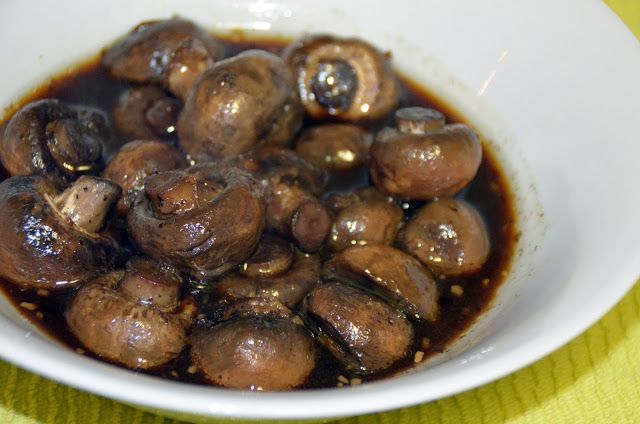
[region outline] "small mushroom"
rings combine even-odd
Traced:
[[[191,356],[194,363],[211,383],[229,388],[272,391],[292,389],[303,384],[315,368],[317,356],[317,349],[309,332],[302,326],[289,319],[274,319],[273,314],[267,316],[223,322],[209,329],[197,331],[192,338]]]
[[[191,94],[187,99],[178,121],[178,134],[181,148],[196,162],[231,159],[258,146],[271,145],[283,146],[289,143],[302,124],[303,110],[297,95],[293,78],[280,58],[266,51],[249,50],[231,58],[218,62],[203,74],[196,84]]]
[[[401,237],[401,241],[404,249],[416,257],[439,276],[455,276],[467,274],[477,271],[484,265],[490,252],[489,237],[484,222],[476,210],[466,202],[454,199],[442,199],[432,202],[421,208],[408,223]]]
[[[126,140],[138,140],[165,139],[175,133],[178,114],[180,110],[180,103],[177,99],[170,97],[160,88],[150,85],[129,88],[120,95],[112,113],[114,124],[119,134]]]
[[[137,257],[133,257],[126,263],[126,272],[120,284],[120,289],[127,297],[144,305],[152,305],[162,311],[170,311],[175,309],[178,305],[179,301],[180,289],[182,285],[182,279],[176,269],[167,264],[160,263],[147,258]]]
[[[0,141],[0,160],[11,176],[26,175],[40,175],[54,181],[59,185],[63,185],[80,175],[98,172],[101,168],[104,145],[111,136],[106,119],[102,114],[91,109],[73,108],[53,99],[45,99],[29,103],[13,115],[4,131],[4,135]]]
[[[403,222],[403,213],[398,205],[384,200],[375,199],[362,201],[349,206],[340,211],[334,220],[328,242],[329,247],[335,251],[340,251],[348,247],[356,245],[365,245],[370,243],[391,244],[394,240]]]
[[[177,357],[183,349],[186,341],[186,331],[190,327],[195,314],[195,307],[190,299],[183,300],[179,307],[169,307],[179,303],[176,290],[167,291],[167,287],[181,283],[172,279],[166,280],[166,274],[144,272],[144,280],[138,274],[130,276],[131,268],[125,272],[119,271],[106,274],[83,287],[74,297],[65,314],[66,321],[72,333],[88,350],[100,357],[123,365],[132,369],[148,369],[158,367]],[[132,280],[144,285],[144,289],[131,292],[135,285]],[[135,272],[140,273],[140,267],[135,265]],[[158,308],[155,303],[157,299],[160,303]]]
[[[187,161],[180,152],[166,143],[158,141],[138,141],[130,142],[124,145],[109,162],[103,173],[104,177],[118,184],[123,190],[117,204],[117,210],[119,214],[125,216],[139,192],[144,189],[144,181],[146,177],[162,172],[187,167]]]
[[[402,309],[405,313],[418,319],[424,319],[432,322],[436,320],[438,315],[438,290],[436,282],[431,274],[420,262],[403,252],[392,247],[383,245],[367,245],[348,248],[325,263],[323,269],[323,276],[336,279],[363,284],[370,290],[377,293]]]
[[[423,118],[416,118],[416,113],[400,110],[396,116],[400,130],[387,128],[378,133],[370,151],[371,158],[370,167],[371,178],[379,190],[401,198],[413,200],[427,200],[437,197],[453,196],[465,187],[475,176],[482,160],[482,148],[477,135],[471,128],[463,124],[441,125],[441,119],[430,120],[435,113],[425,112]]]
[[[368,201],[382,201],[390,203],[395,203],[393,197],[384,194],[380,192],[374,187],[367,186],[353,191],[343,192],[330,192],[324,199],[324,203],[330,210],[336,214],[345,209],[358,203]]]
[[[80,284],[123,263],[126,253],[112,238],[98,232],[102,227],[108,211],[119,195],[120,189],[114,184],[101,178],[85,176],[78,179],[71,187],[60,193],[50,181],[38,176],[18,176],[7,179],[0,184],[0,236],[3,241],[0,245],[0,274],[9,281],[25,288],[57,289]]]
[[[294,253],[289,242],[273,234],[265,233],[255,251],[240,267],[240,272],[244,277],[255,278],[265,277],[267,278],[277,276],[289,270],[293,262],[294,257]]]
[[[298,139],[295,150],[303,158],[317,167],[322,168],[330,172],[346,172],[355,170],[368,161],[368,150],[372,141],[371,135],[359,127],[347,124],[326,124],[319,126],[315,126],[304,131]]]
[[[388,58],[373,46],[362,40],[351,38],[341,38],[324,35],[312,35],[301,39],[288,46],[283,53],[283,58],[295,76],[300,97],[308,115],[316,119],[334,116],[340,119],[350,121],[371,120],[381,118],[390,112],[398,103],[399,87]]]
[[[127,226],[130,236],[142,252],[157,260],[165,261],[191,272],[198,279],[208,279],[231,269],[247,258],[256,247],[265,224],[265,209],[262,190],[250,175],[236,168],[218,166],[211,164],[201,164],[187,169],[162,172],[146,178],[144,191],[139,194],[127,216]]]
[[[223,45],[191,22],[183,19],[174,18],[166,20],[145,22],[137,26],[123,39],[108,50],[101,61],[113,77],[141,84],[149,83],[162,84],[174,94],[183,99],[188,95],[197,78],[223,56]]]
[[[318,335],[318,339],[349,371],[360,374],[371,374],[386,369],[408,354],[414,337],[413,329],[405,316],[377,297],[356,288],[337,282],[329,282],[316,287],[304,301],[304,311],[307,321],[315,330]]]
[[[279,301],[274,298],[267,298],[253,297],[251,298],[239,299],[227,305],[221,315],[220,321],[228,321],[233,319],[256,318],[287,319],[295,319],[295,316],[291,310]]]
[[[214,283],[213,292],[217,295],[229,301],[235,301],[246,298],[267,298],[276,299],[285,305],[292,308],[303,298],[320,279],[321,263],[319,256],[306,254],[296,251],[292,264],[289,268],[276,275],[253,277],[235,274],[229,275]]]

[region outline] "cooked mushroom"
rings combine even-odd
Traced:
[[[183,170],[169,171],[153,175],[146,179],[144,191],[139,194],[127,217],[127,225],[130,236],[141,251],[155,259],[168,262],[191,272],[196,278],[205,279],[218,275],[234,267],[249,256],[257,245],[265,223],[265,209],[262,190],[250,175],[238,169],[207,164],[202,164]]]
[[[468,184],[475,176],[482,160],[482,148],[476,133],[469,127],[463,124],[440,125],[439,117],[432,121],[430,116],[415,119],[415,113],[400,113],[396,115],[400,130],[387,128],[378,133],[370,150],[371,160],[370,171],[372,180],[378,189],[397,197],[414,200],[427,200],[437,197],[453,196]]]
[[[229,301],[234,301],[245,298],[275,298],[288,307],[294,307],[320,279],[321,262],[318,255],[308,255],[297,251],[290,267],[276,275],[253,277],[235,274],[226,276],[212,285],[215,294]]]
[[[175,309],[178,305],[182,279],[176,269],[167,264],[160,263],[147,258],[137,257],[133,257],[126,263],[126,272],[120,284],[120,289],[127,297],[144,305],[152,305],[158,309],[164,311],[170,311]]]
[[[316,366],[317,349],[309,332],[302,326],[289,319],[274,319],[273,314],[268,316],[228,321],[217,325],[210,329],[198,331],[192,338],[191,356],[195,365],[203,372],[206,378],[214,384],[231,388],[274,391],[291,389],[303,384]]]
[[[125,216],[139,192],[144,189],[144,181],[147,176],[162,172],[187,167],[187,161],[181,153],[166,143],[158,141],[138,141],[127,142],[112,158],[103,172],[104,177],[118,184],[122,189],[122,194],[117,204],[117,212]]]
[[[412,254],[439,276],[452,276],[468,274],[480,269],[486,261],[490,251],[489,237],[484,222],[476,210],[466,202],[454,199],[442,199],[432,202],[420,209],[408,223],[401,238],[402,243],[405,249]]]
[[[266,51],[250,50],[228,59],[219,62],[203,74],[196,84],[179,117],[178,130],[180,146],[196,162],[230,159],[257,146],[270,145],[284,146],[289,143],[302,124],[303,111],[295,89],[293,78],[280,58]]]
[[[288,46],[283,53],[283,57],[295,77],[302,102],[308,114],[315,119],[331,116],[350,121],[378,119],[390,112],[397,105],[399,93],[398,84],[388,58],[374,47],[362,40],[350,38],[340,38],[323,35],[315,35],[303,38]]]
[[[0,141],[0,160],[10,175],[40,175],[62,185],[80,175],[98,172],[102,165],[103,145],[111,137],[106,118],[100,112],[90,109],[73,108],[53,99],[45,99],[29,103],[13,115],[5,128],[4,135]]]
[[[151,85],[129,88],[121,94],[112,113],[114,125],[121,136],[126,140],[148,140],[160,138],[164,139],[175,133],[177,119],[180,108],[180,103],[177,99],[170,97],[160,88]]]
[[[158,367],[177,357],[184,347],[186,340],[186,331],[190,326],[195,314],[195,305],[189,300],[184,300],[178,308],[168,306],[178,304],[177,292],[166,291],[166,284],[173,285],[179,282],[164,280],[165,275],[161,274],[145,273],[145,289],[141,292],[123,291],[123,285],[128,284],[130,289],[133,284],[125,281],[132,278],[142,282],[139,276],[133,276],[128,272],[118,271],[107,274],[86,285],[75,295],[66,312],[65,317],[70,330],[88,350],[101,357],[133,369],[148,369]],[[156,307],[155,300],[162,298],[161,307]]]
[[[361,166],[368,161],[368,150],[372,141],[371,135],[363,129],[354,125],[342,124],[327,124],[316,126],[304,131],[298,139],[295,151],[303,158],[314,165],[330,172],[345,172],[354,170]]]
[[[22,287],[52,289],[77,285],[123,263],[126,253],[114,240],[98,232],[110,207],[120,194],[119,188],[111,182],[95,177],[83,176],[61,194],[50,181],[38,176],[20,176],[7,179],[0,184],[0,237],[3,241],[0,245],[0,274],[9,281]]]
[[[253,297],[251,298],[239,299],[227,305],[221,315],[220,321],[226,321],[234,319],[253,318],[288,319],[295,319],[296,317],[291,310],[275,298],[267,298]]]
[[[240,266],[240,272],[243,276],[251,278],[270,277],[277,276],[289,270],[293,262],[294,253],[289,242],[284,239],[273,234],[267,233],[263,235],[261,240],[253,254]]]
[[[326,196],[324,200],[325,205],[333,212],[337,214],[341,211],[360,202],[367,201],[382,201],[391,203],[395,203],[393,197],[384,194],[380,192],[374,187],[367,186],[353,191],[343,192],[333,192]]]
[[[403,221],[403,213],[398,205],[384,200],[375,199],[373,200],[366,200],[356,203],[341,210],[334,220],[328,242],[329,247],[335,251],[340,251],[348,247],[356,245],[365,245],[371,243],[392,244]]]
[[[304,301],[304,311],[309,324],[313,326],[319,337],[319,341],[351,372],[362,374],[370,374],[387,368],[408,354],[414,336],[412,327],[404,315],[386,304],[383,300],[356,288],[336,282],[328,282],[315,288]]]
[[[352,281],[365,284],[368,289],[377,293],[398,306],[408,314],[416,318],[431,321],[436,321],[438,313],[438,290],[435,280],[428,270],[417,260],[401,251],[389,246],[381,245],[367,245],[348,248],[325,263],[323,270],[323,276],[341,280]]]
[[[394,116],[397,129],[402,133],[423,134],[437,131],[442,129],[445,125],[445,117],[441,112],[431,108],[415,107],[405,107],[397,110]]]
[[[102,63],[114,77],[137,83],[149,83],[162,84],[174,94],[184,99],[189,94],[196,79],[207,69],[223,56],[223,45],[191,22],[175,18],[166,20],[145,22],[134,28],[124,39],[117,43],[106,52]]]

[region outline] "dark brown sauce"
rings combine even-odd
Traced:
[[[412,351],[402,360],[386,371],[363,379],[367,381],[384,378],[414,365],[415,351],[424,351],[425,357],[445,351],[448,345],[460,337],[490,304],[498,288],[505,279],[514,251],[514,247],[518,236],[514,216],[513,197],[505,177],[493,155],[484,142],[483,160],[476,178],[458,197],[463,198],[476,207],[486,221],[489,231],[492,249],[488,260],[480,271],[468,277],[442,280],[438,282],[441,294],[440,302],[441,312],[437,324],[414,323],[416,338]],[[93,106],[109,114],[121,92],[131,85],[106,77],[98,56],[51,79],[9,108],[1,123],[0,131],[4,131],[4,125],[14,112],[31,101],[44,98],[57,98],[66,103]],[[69,347],[90,356],[68,329],[64,316],[65,309],[75,290],[39,294],[33,291],[26,291],[0,280],[0,288],[24,315],[42,330]],[[401,105],[433,107],[443,112],[449,122],[464,122],[463,118],[445,103],[431,95],[416,83],[400,75],[402,90]],[[334,387],[339,376],[358,377],[347,373],[329,353],[323,351],[317,367],[305,388]],[[224,40],[228,57],[248,48],[257,48],[279,53],[287,41],[282,39],[247,39],[243,34],[234,34]],[[207,384],[198,374],[188,373],[190,361],[187,348],[180,357],[160,369],[145,372],[157,376],[190,383]],[[332,178],[330,191],[344,191],[368,185],[368,172],[365,170]],[[369,129],[376,130],[388,124],[388,119],[366,125]],[[451,293],[451,285],[463,286],[464,294],[459,297]],[[407,205],[407,216],[424,202]],[[6,178],[6,171],[0,168],[0,178]],[[118,146],[108,146],[110,156]],[[428,348],[423,344],[428,339]],[[198,289],[191,292],[199,294]]]

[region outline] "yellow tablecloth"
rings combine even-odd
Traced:
[[[529,367],[496,382],[462,394],[411,408],[375,415],[342,420],[338,424],[416,423],[501,423],[514,424],[537,423],[626,423],[633,424],[640,423],[640,281],[614,309],[584,334],[556,352]],[[32,374],[0,361],[0,424],[22,424],[65,423],[92,424],[120,423],[143,424],[151,423],[178,424],[176,421],[153,415],[125,405],[69,388]],[[604,0],[619,15],[640,40],[640,0]]]

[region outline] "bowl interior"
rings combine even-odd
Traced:
[[[0,81],[0,106],[7,107],[50,76],[90,56],[140,21],[179,14],[219,33],[237,29],[290,36],[314,31],[362,37],[393,53],[394,65],[459,111],[485,136],[504,168],[515,193],[520,236],[512,269],[491,308],[467,334],[441,355],[401,377],[347,389],[329,389],[290,393],[244,393],[161,381],[78,356],[46,338],[21,317],[5,299],[0,297],[0,356],[16,364],[76,387],[145,407],[188,414],[256,418],[326,418],[374,412],[438,398],[485,383],[522,367],[571,339],[607,311],[631,285],[639,273],[640,252],[631,235],[640,233],[640,223],[632,221],[640,207],[633,195],[632,158],[640,155],[640,145],[628,142],[639,111],[640,81],[628,70],[640,67],[640,50],[599,4],[580,5],[584,21],[609,35],[599,38],[580,26],[567,33],[562,20],[574,11],[566,5],[514,6],[507,1],[459,2],[412,1],[376,4],[328,0],[320,3],[309,1],[142,1],[91,2],[52,6],[41,0],[26,7],[18,2],[3,3],[0,55],[7,58]],[[554,8],[554,15],[545,15],[547,31],[543,35],[536,30],[544,11]],[[586,48],[600,50],[602,57],[595,67]],[[620,50],[604,48],[614,41]],[[592,104],[608,106],[595,111]],[[605,139],[608,154],[602,158]]]

